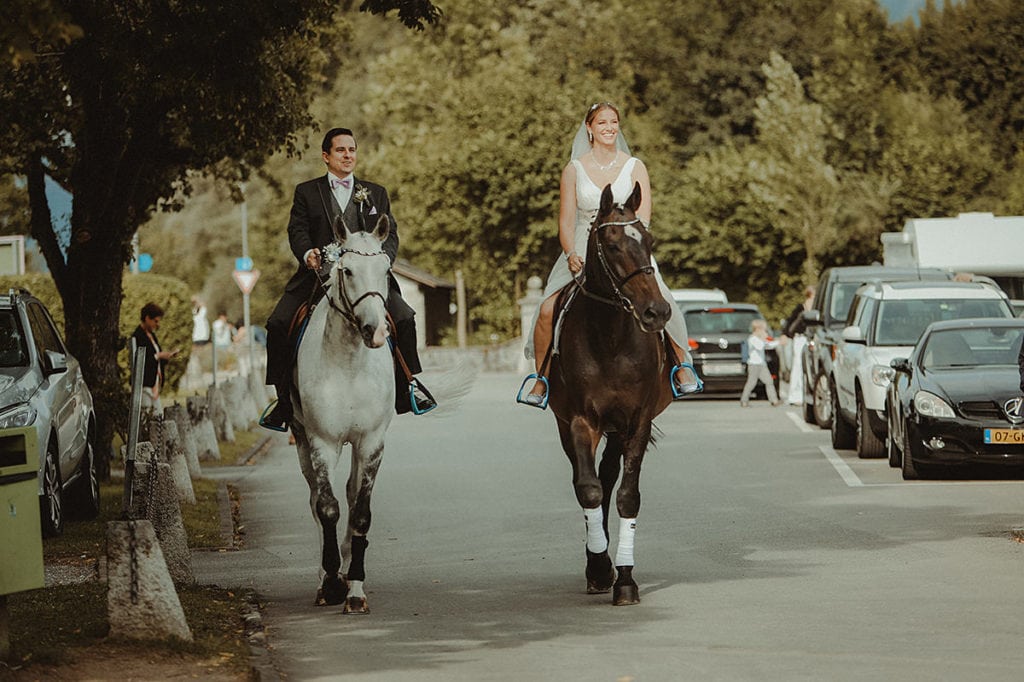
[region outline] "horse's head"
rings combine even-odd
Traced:
[[[623,206],[615,205],[610,185],[605,187],[601,196],[600,206],[589,236],[586,263],[586,279],[588,288],[606,295],[633,315],[644,332],[657,332],[662,330],[670,316],[671,308],[662,295],[652,265],[653,238],[636,214],[641,202],[641,184],[636,183],[633,191]]]
[[[370,348],[380,348],[387,340],[387,317],[385,304],[388,294],[388,275],[390,271],[390,260],[382,247],[390,232],[390,223],[387,215],[381,215],[372,232],[350,232],[340,216],[334,223],[335,242],[327,250],[329,259],[333,259],[329,277],[332,286],[328,296],[331,307],[339,313],[357,329],[365,345]]]

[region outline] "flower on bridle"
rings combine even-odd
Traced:
[[[356,203],[361,204],[366,201],[367,201],[369,197],[368,190],[365,186],[357,184],[354,189],[353,193],[352,198]]]
[[[336,263],[340,258],[342,254],[342,246],[337,242],[333,242],[323,247],[323,256],[325,260],[332,263]]]

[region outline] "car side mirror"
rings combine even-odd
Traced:
[[[65,355],[51,350],[45,351],[45,358],[44,362],[45,368],[45,372],[46,376],[67,372],[68,368],[67,363],[67,359]]]
[[[844,341],[851,343],[866,343],[866,339],[860,327],[856,325],[846,326],[842,331],[842,337]]]
[[[820,311],[813,309],[806,310],[801,313],[801,317],[806,327],[821,326],[821,318]]]
[[[890,367],[898,372],[903,372],[908,374],[912,374],[912,367],[908,358],[895,358],[890,361]]]

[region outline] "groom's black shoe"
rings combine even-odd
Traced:
[[[276,386],[278,397],[277,401],[272,404],[272,410],[268,406],[269,414],[266,409],[258,422],[261,427],[280,432],[287,432],[293,417],[293,412],[288,387],[284,385]]]

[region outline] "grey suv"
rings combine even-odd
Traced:
[[[935,268],[897,268],[878,265],[828,268],[824,271],[817,286],[812,308],[803,313],[806,328],[807,344],[803,352],[803,370],[804,378],[803,415],[806,422],[828,429],[832,423],[831,398],[829,380],[832,370],[832,363],[855,293],[860,286],[869,282],[932,281],[950,280],[953,274],[948,271]]]
[[[94,518],[99,512],[99,487],[96,472],[94,439],[95,423],[92,397],[84,381],[78,361],[69,354],[45,305],[26,291],[12,289],[7,295],[0,295],[0,436],[7,429],[34,426],[40,451],[39,492],[43,535],[61,535],[68,512],[83,518]]]

